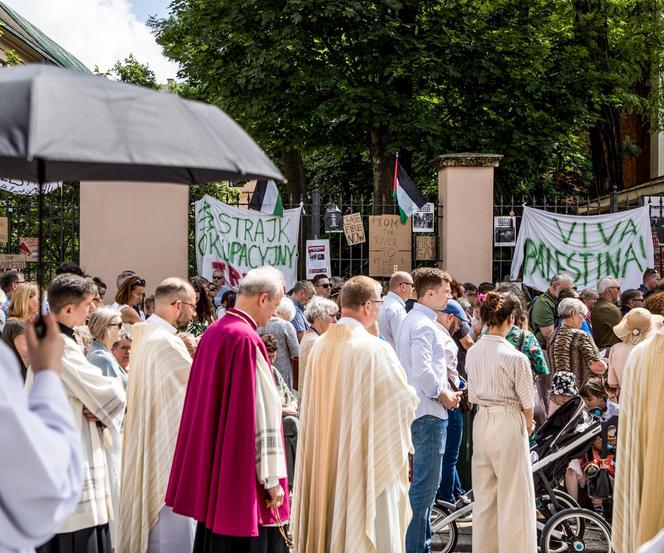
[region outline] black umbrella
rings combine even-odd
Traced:
[[[221,110],[213,106],[183,99],[177,96],[47,65],[25,65],[0,69],[0,176],[34,181],[39,184],[39,255],[37,278],[41,294],[43,275],[43,195],[41,191],[44,183],[65,180],[133,180],[192,184],[224,179],[283,178],[280,172],[243,129]]]

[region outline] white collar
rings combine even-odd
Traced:
[[[364,325],[354,318],[346,316],[344,316],[339,319],[336,324],[347,324],[356,327],[360,327],[364,328]]]
[[[177,334],[177,329],[167,321],[159,316],[154,312],[145,322],[148,323],[156,324],[162,327],[172,334]]]
[[[395,293],[391,291],[390,290],[386,296],[396,300],[397,301],[405,308],[406,304],[404,300],[398,295]]]

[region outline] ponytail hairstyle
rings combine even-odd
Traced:
[[[481,303],[480,314],[482,321],[490,327],[499,326],[509,319],[510,316],[514,314],[516,316],[521,304],[518,298],[515,294],[508,292],[501,294],[494,291],[488,291],[485,301]]]

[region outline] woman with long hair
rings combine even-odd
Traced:
[[[473,553],[490,551],[501,553],[535,553],[537,548],[535,498],[529,450],[528,436],[534,429],[534,389],[532,372],[528,358],[505,339],[514,325],[520,303],[513,293],[500,294],[491,290],[481,306],[481,317],[488,327],[488,332],[467,353],[466,366],[470,402],[480,406],[473,427],[473,444],[472,471],[473,491],[476,502],[473,514]]]
[[[36,284],[32,283],[20,283],[14,292],[11,303],[8,309],[8,319],[2,332],[2,339],[10,348],[16,356],[20,366],[23,379],[25,381],[29,362],[26,339],[24,334],[25,324],[37,316],[39,309],[38,288]]]
[[[193,277],[190,282],[196,293],[196,315],[189,325],[186,331],[197,337],[201,336],[207,328],[216,319],[216,313],[211,299],[208,293],[207,284],[207,280],[200,277]]]
[[[126,324],[133,324],[145,320],[144,307],[143,303],[144,301],[146,284],[145,280],[137,275],[131,275],[124,279],[118,289],[115,298],[115,302],[112,307],[120,311],[122,318],[122,322]]]

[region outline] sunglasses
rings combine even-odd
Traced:
[[[117,327],[118,329],[122,329],[123,323],[121,322],[117,323],[113,323],[108,326],[113,327]]]
[[[329,283],[326,283],[322,284],[318,284],[314,286],[319,287],[326,288],[326,289],[331,287],[331,284]]]
[[[146,285],[146,281],[143,279],[137,279],[137,280],[133,282],[132,287],[145,287]]]
[[[212,279],[215,280],[224,280],[224,276],[213,276]]]

